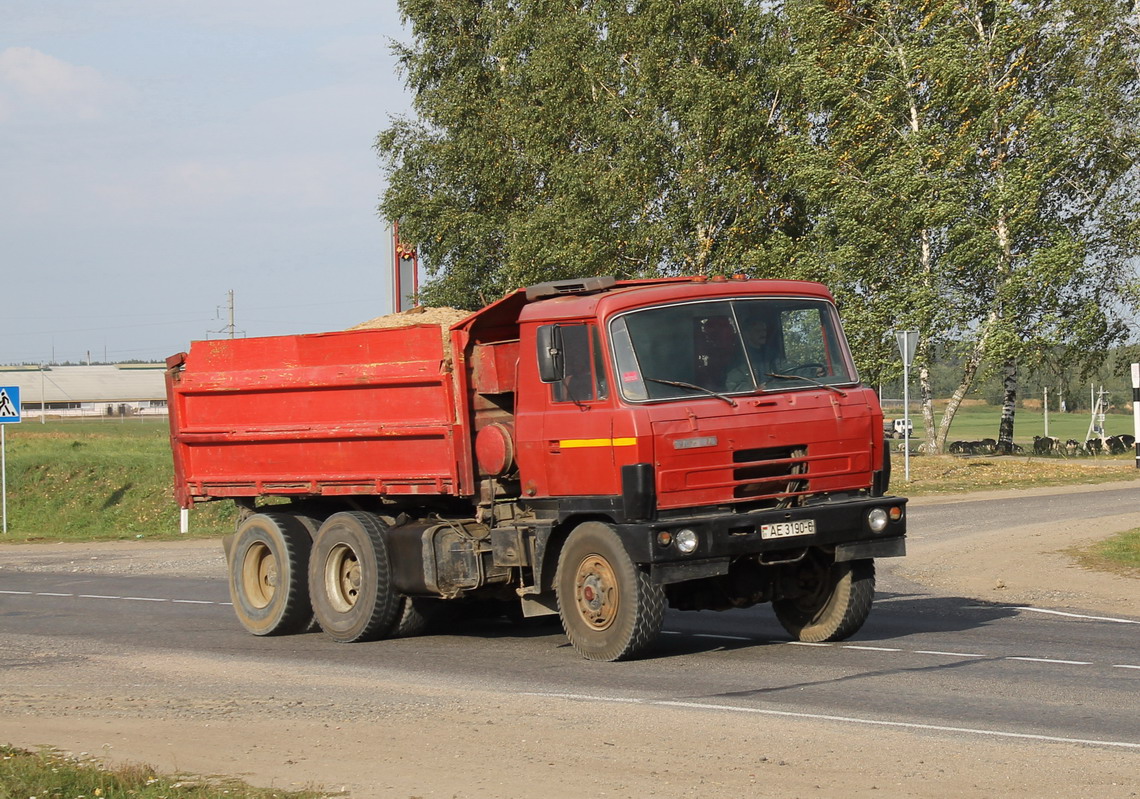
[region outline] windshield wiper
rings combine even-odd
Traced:
[[[791,375],[776,373],[766,373],[767,377],[790,380],[803,380],[821,388],[829,390],[845,398],[847,393],[832,385],[826,384],[809,377],[798,375]]]
[[[730,397],[702,386],[682,381],[678,381],[654,378],[650,377],[643,377],[644,380],[672,386],[680,387],[699,391],[727,402],[731,407],[737,407],[738,403]]]

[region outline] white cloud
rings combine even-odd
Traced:
[[[16,119],[28,115],[40,116],[46,114],[56,118],[90,120],[101,118],[107,109],[129,97],[130,91],[124,86],[102,76],[99,71],[91,67],[74,65],[30,47],[18,46],[0,51],[0,119]]]

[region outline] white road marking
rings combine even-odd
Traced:
[[[1117,664],[1112,667],[1116,668],[1129,669],[1140,670],[1140,665]]]
[[[920,654],[968,658],[980,658],[985,657],[985,655],[973,653],[962,653],[941,651],[921,650],[917,650],[913,653]]]
[[[154,597],[132,597],[108,595],[79,594],[56,592],[43,592],[0,590],[0,595],[34,596],[68,598],[100,599],[111,600],[157,602],[169,602],[177,604],[215,605],[224,606],[232,606],[232,602],[219,602],[204,600],[173,599]]]
[[[524,695],[582,701],[636,704],[702,710],[710,710],[813,720],[820,720],[863,725],[911,729],[1062,743],[1071,743],[1124,748],[1140,750],[1140,743],[1135,742],[1074,738],[1033,734],[991,729],[959,727],[890,720],[885,720],[776,710],[743,706],[669,700],[658,700],[540,692],[529,692]]]
[[[896,648],[892,648],[871,646],[851,645],[843,645],[841,648],[857,650],[873,651],[892,652],[899,652],[903,650]]]
[[[1056,659],[1019,656],[1009,656],[1004,659],[1009,660],[1070,665],[1092,665],[1091,662]]]
[[[1140,624],[1140,620],[1127,619],[1112,617],[1090,615],[1024,606],[1014,606],[1014,609],[1024,611],[1080,619],[1129,624]]]

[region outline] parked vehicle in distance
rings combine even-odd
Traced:
[[[510,603],[525,616],[558,614],[570,643],[587,659],[611,661],[644,655],[660,632],[665,608],[726,610],[770,601],[782,626],[798,641],[837,641],[857,632],[869,615],[874,591],[874,558],[905,554],[905,499],[887,495],[890,462],[880,430],[882,415],[875,392],[859,383],[832,297],[823,285],[800,281],[686,278],[631,281],[591,278],[523,288],[447,327],[429,324],[304,335],[197,342],[168,361],[168,389],[177,499],[182,507],[229,498],[243,509],[238,528],[225,542],[233,606],[241,623],[257,636],[303,631],[315,620],[333,640],[354,643],[420,630],[429,613],[476,599]]]
[[[884,435],[888,438],[900,438],[913,437],[914,433],[913,422],[909,419],[884,419],[883,424]]]

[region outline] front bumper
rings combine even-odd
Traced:
[[[679,515],[649,522],[619,523],[615,527],[635,563],[652,565],[655,574],[670,575],[666,583],[725,573],[732,559],[756,555],[761,562],[775,563],[798,558],[807,549],[816,548],[833,554],[837,561],[905,555],[906,528],[905,497],[861,497],[827,501],[800,507],[733,513]],[[761,531],[762,525],[806,520],[814,521],[814,533],[766,539]],[[682,553],[676,546],[676,533],[682,529],[692,530],[697,535],[697,548],[689,554]],[[888,514],[887,526],[879,532],[873,531],[867,517],[877,507]],[[897,519],[890,519],[891,509],[897,509]]]

